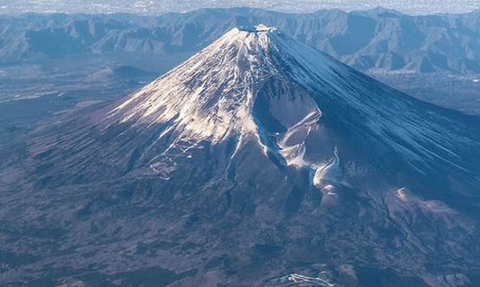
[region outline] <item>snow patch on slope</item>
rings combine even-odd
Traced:
[[[338,151],[336,148],[334,152],[334,157],[330,161],[330,162],[322,166],[318,166],[315,171],[313,182],[314,185],[322,189],[326,188],[327,191],[331,191],[335,185],[341,183],[343,176],[343,171],[340,163],[340,159],[338,155]]]
[[[317,110],[310,113],[303,119],[295,125],[287,130],[287,131],[278,141],[278,145],[280,149],[280,153],[286,161],[287,165],[291,165],[301,167],[309,165],[304,159],[304,157],[306,150],[305,141],[309,134],[314,129],[318,126],[318,122],[322,115],[321,111],[317,107]]]

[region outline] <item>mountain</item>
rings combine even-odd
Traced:
[[[480,74],[480,47],[479,12],[455,15],[451,14],[423,16],[412,16],[381,8],[365,11],[354,11],[349,13],[338,10],[324,10],[313,13],[295,14],[280,13],[257,9],[234,8],[232,9],[204,9],[187,13],[170,13],[156,17],[118,14],[114,15],[27,15],[12,17],[3,16],[0,20],[2,27],[0,31],[0,53],[3,63],[41,57],[55,58],[80,53],[152,53],[161,55],[180,53],[194,53],[205,47],[229,30],[237,26],[250,26],[260,22],[276,27],[298,40],[328,53],[343,62],[363,71],[384,71],[431,73],[438,72],[458,74]]]
[[[20,155],[5,154],[0,175],[3,183],[1,218],[2,271],[1,284],[9,286],[97,286],[99,281],[104,286],[294,286],[476,286],[480,283],[478,236],[480,173],[480,119],[424,103],[386,86],[273,28],[259,25],[235,28],[176,68],[120,102],[87,110],[47,124],[36,132]],[[23,165],[11,164],[11,156],[23,159]]]

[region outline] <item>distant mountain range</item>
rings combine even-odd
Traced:
[[[461,0],[461,4],[456,0],[294,0],[197,0],[193,1],[189,0],[89,0],[17,0],[13,6],[11,0],[0,0],[0,13],[21,13],[28,12],[51,13],[57,12],[64,13],[130,13],[155,14],[169,12],[184,12],[202,8],[254,7],[286,12],[310,12],[322,9],[329,9],[336,8],[348,11],[370,9],[381,6],[412,14],[453,13],[465,13],[480,8],[480,2],[476,0]]]
[[[300,41],[323,51],[343,62],[365,72],[424,73],[443,72],[457,74],[480,74],[480,12],[456,15],[409,16],[395,11],[380,8],[362,12],[345,12],[338,10],[327,10],[305,14],[288,14],[256,9],[236,8],[232,9],[205,9],[187,13],[171,13],[156,17],[140,16],[122,14],[108,15],[65,15],[61,14],[47,15],[30,14],[16,17],[4,16],[0,19],[0,62],[8,63],[42,57],[52,57],[69,56],[78,53],[112,53],[129,52],[152,53],[164,55],[179,53],[196,53],[228,30],[236,26],[246,26],[261,23],[277,27],[287,34]]]

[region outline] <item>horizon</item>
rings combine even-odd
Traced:
[[[284,13],[302,14],[307,13],[313,13],[324,10],[341,10],[346,12],[367,11],[379,8],[396,11],[403,14],[412,15],[455,14],[464,14],[480,10],[480,0],[466,0],[460,5],[458,0],[441,1],[437,0],[422,0],[418,1],[410,0],[387,1],[383,0],[369,1],[353,1],[337,0],[332,3],[324,0],[300,1],[293,3],[287,0],[276,1],[244,0],[238,0],[231,4],[225,1],[200,0],[193,4],[188,1],[182,0],[175,3],[169,0],[158,0],[138,1],[131,3],[124,3],[124,1],[114,2],[106,0],[81,1],[77,0],[61,3],[57,0],[20,0],[13,6],[9,0],[0,0],[0,15],[17,15],[33,13],[44,14],[133,14],[153,16],[171,13],[185,13],[205,9],[227,9],[244,8],[259,9]]]
[[[267,8],[243,6],[223,7],[207,7],[189,10],[187,11],[170,11],[154,13],[143,13],[131,11],[124,12],[120,11],[116,12],[87,12],[51,11],[39,12],[33,11],[29,11],[14,13],[3,13],[0,5],[0,17],[37,15],[76,15],[95,16],[126,15],[144,17],[156,17],[171,14],[185,14],[203,11],[224,10],[222,11],[234,10],[247,9],[277,13],[287,15],[301,15],[314,14],[327,11],[340,11],[346,13],[363,13],[381,9],[397,13],[403,15],[416,17],[440,15],[466,15],[480,12],[480,8],[465,12],[445,12],[417,14],[405,12],[400,10],[379,6],[373,8],[363,9],[354,9],[350,10],[339,8],[325,8],[316,10],[299,12],[293,11],[281,11]]]

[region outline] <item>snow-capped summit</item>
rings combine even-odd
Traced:
[[[304,161],[305,140],[313,130],[318,129],[318,121],[322,114],[321,109],[304,85],[306,81],[313,85],[316,77],[328,81],[334,81],[336,71],[344,74],[347,70],[340,64],[329,57],[290,38],[273,28],[261,24],[252,29],[244,28],[231,30],[217,41],[174,70],[150,84],[113,110],[109,116],[114,117],[123,123],[128,122],[138,125],[147,125],[172,123],[158,139],[174,131],[177,138],[195,145],[202,141],[210,141],[215,144],[226,141],[233,137],[238,138],[236,152],[249,140],[253,140],[264,149],[265,154],[273,154],[286,165],[304,166],[310,164]]]
[[[268,154],[272,154],[285,165],[308,166],[315,170],[320,169],[324,173],[325,163],[319,163],[312,154],[317,152],[307,150],[307,140],[317,133],[324,133],[334,126],[341,129],[335,133],[345,133],[355,141],[360,138],[368,142],[383,146],[414,168],[420,170],[431,168],[433,162],[459,169],[467,169],[456,150],[459,142],[466,145],[474,143],[467,137],[457,137],[447,130],[457,128],[454,123],[432,106],[413,99],[384,86],[335,60],[322,52],[301,43],[270,27],[261,24],[252,29],[244,28],[234,29],[178,67],[140,90],[109,113],[108,117],[120,123],[128,123],[138,126],[167,125],[159,140],[173,132],[178,140],[196,145],[204,140],[217,144],[236,137],[236,152],[248,141],[253,140]],[[328,153],[334,161],[335,141],[331,135],[327,141],[331,146]],[[398,159],[386,159],[376,164],[387,166]],[[425,123],[425,114],[428,114],[429,121]]]

